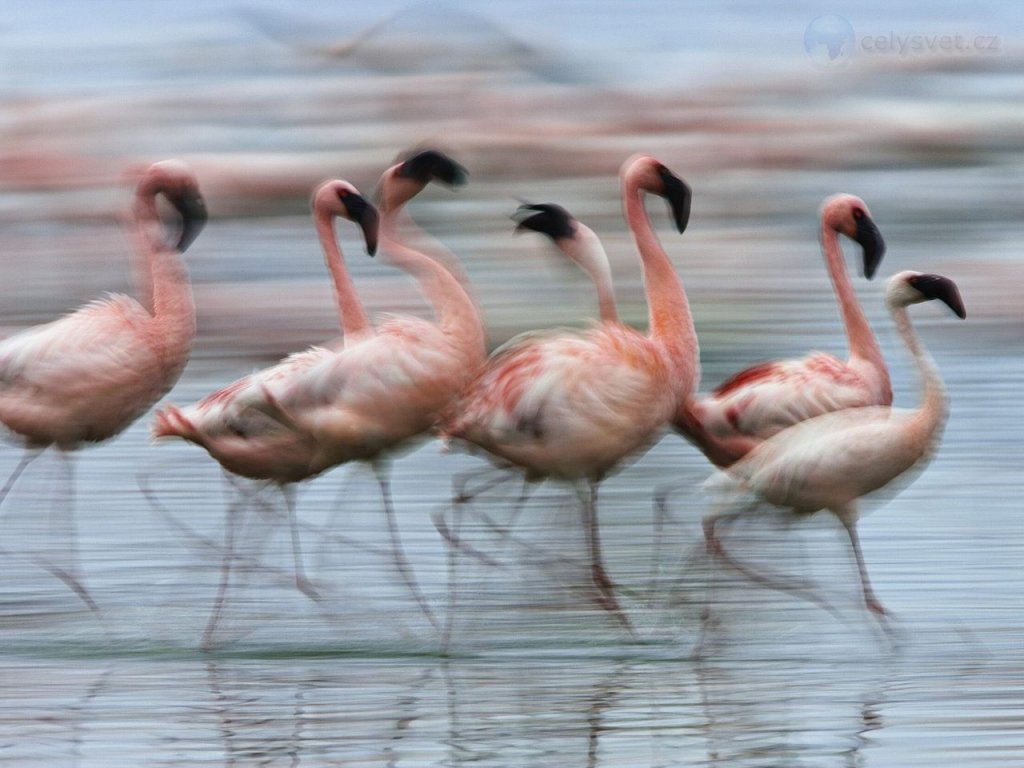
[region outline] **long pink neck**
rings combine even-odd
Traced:
[[[851,357],[858,358],[867,362],[883,379],[887,386],[889,381],[888,371],[876,338],[858,301],[843,256],[837,231],[823,221],[821,232],[821,241],[827,267],[836,295],[848,342]]]
[[[314,219],[317,232],[325,257],[325,261],[332,278],[341,326],[346,344],[361,337],[372,334],[372,329],[351,277],[348,271],[334,230],[332,213],[317,207],[314,211]]]
[[[152,335],[155,344],[162,349],[166,364],[173,368],[183,368],[189,356],[196,331],[195,308],[191,285],[183,259],[178,251],[165,245],[163,237],[163,229],[156,207],[156,194],[160,191],[143,186],[137,192],[133,208],[133,228],[136,253],[136,288],[140,303],[150,311],[153,319]]]
[[[674,369],[673,385],[681,398],[697,388],[700,375],[698,342],[690,309],[683,285],[667,255],[663,250],[652,228],[643,203],[643,190],[634,173],[627,173],[622,180],[622,193],[627,222],[641,257],[646,294],[649,310],[649,333],[652,340],[661,345]]]
[[[394,265],[413,276],[418,282],[422,292],[433,308],[439,324],[443,331],[451,337],[460,349],[475,360],[482,360],[485,355],[485,341],[482,321],[475,304],[460,280],[455,277],[450,270],[425,254],[406,245],[397,232],[397,219],[403,207],[398,205],[385,211],[382,205],[380,228],[380,248]]]

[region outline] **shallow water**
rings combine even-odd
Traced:
[[[673,434],[604,483],[599,507],[606,561],[636,639],[594,605],[573,496],[556,486],[538,488],[511,529],[515,483],[484,494],[464,514],[454,602],[448,599],[450,552],[434,521],[452,525],[451,478],[485,464],[427,441],[393,463],[393,492],[405,550],[438,625],[451,621],[450,655],[440,655],[440,632],[417,606],[393,562],[376,480],[367,468],[342,468],[302,487],[298,503],[306,567],[321,597],[316,602],[296,591],[282,503],[272,491],[257,493],[240,536],[241,560],[211,652],[198,649],[219,582],[225,508],[236,491],[197,447],[149,442],[147,416],[116,439],[75,457],[74,529],[69,527],[70,475],[51,453],[33,462],[2,506],[0,592],[0,765],[777,766],[1006,766],[1024,763],[1024,542],[1020,521],[1024,347],[1018,292],[1024,280],[1018,253],[1024,81],[1014,64],[1021,27],[1015,5],[994,3],[968,23],[956,4],[897,11],[868,5],[851,21],[858,32],[943,33],[961,28],[1001,36],[998,58],[858,59],[843,73],[815,71],[800,44],[811,9],[677,13],[676,4],[646,3],[639,26],[614,5],[509,3],[493,16],[511,36],[539,44],[539,52],[493,55],[494,34],[462,15],[453,52],[424,45],[421,60],[374,58],[403,35],[401,23],[349,63],[318,60],[255,31],[288,10],[263,1],[264,19],[188,3],[148,8],[110,1],[94,19],[71,2],[55,22],[28,8],[5,27],[0,164],[0,273],[6,286],[0,318],[6,332],[46,320],[106,290],[131,290],[128,244],[114,216],[129,199],[122,171],[140,160],[180,153],[198,168],[214,217],[188,255],[200,321],[193,361],[167,400],[186,404],[244,373],[337,332],[332,298],[305,205],[312,182],[341,172],[366,190],[399,149],[438,139],[470,167],[471,185],[456,193],[430,188],[410,208],[418,222],[461,257],[485,314],[492,344],[524,329],[579,322],[596,312],[585,278],[554,260],[539,238],[509,235],[517,197],[561,202],[606,239],[624,317],[644,323],[643,287],[617,201],[616,168],[632,151],[655,151],[694,186],[693,222],[684,237],[669,232],[659,204],[649,210],[686,284],[701,341],[705,390],[748,363],[824,349],[841,355],[845,344],[815,237],[815,211],[823,196],[846,189],[865,197],[890,247],[877,281],[854,281],[892,370],[897,405],[914,406],[919,385],[881,303],[883,277],[908,268],[947,273],[962,287],[968,321],[929,304],[912,315],[948,386],[952,411],[933,463],[899,495],[870,501],[859,528],[875,591],[896,617],[889,636],[860,608],[858,576],[839,525],[826,514],[791,524],[766,513],[732,529],[729,549],[753,566],[808,583],[834,613],[794,596],[766,590],[709,563],[700,544],[707,462]],[[415,288],[338,227],[349,265],[371,311],[424,311]],[[365,7],[342,19],[312,3],[288,35],[340,39],[377,17]],[[54,574],[74,567],[101,610],[98,618]],[[651,496],[668,482],[681,484],[661,519]],[[702,610],[710,599],[715,617],[698,655]],[[0,475],[15,469],[18,450],[0,451]],[[428,13],[403,24],[438,24]]]

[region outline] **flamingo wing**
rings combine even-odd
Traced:
[[[667,370],[655,347],[645,337],[623,326],[609,324],[581,333],[533,334],[520,338],[496,353],[456,405],[443,431],[542,474],[600,474],[651,439],[671,412]]]
[[[808,512],[824,508],[836,508],[881,488],[918,462],[924,456],[902,427],[908,417],[906,411],[883,406],[853,408],[824,414],[795,425],[766,440],[726,471],[735,482],[774,504]]]
[[[717,437],[747,436],[759,439],[765,439],[788,427],[822,414],[853,407],[888,404],[874,391],[869,382],[848,364],[830,355],[819,353],[798,360],[764,363],[741,372],[720,385],[711,395],[696,406],[698,418],[708,432]]]
[[[380,327],[377,334],[346,347],[338,353],[328,356],[298,376],[268,388],[280,416],[314,438],[330,456],[331,463],[371,457],[429,429],[474,372],[445,333],[431,323],[413,318],[395,318]]]
[[[129,296],[115,296],[92,303],[56,321],[30,329],[0,342],[0,418],[11,430],[44,442],[75,443],[84,440],[101,440],[119,432],[161,396],[173,378],[173,371],[164,371],[160,351],[149,338],[148,327],[152,317]]]

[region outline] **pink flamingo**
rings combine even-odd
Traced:
[[[435,311],[436,322],[414,317],[390,316],[375,332],[371,327],[346,343],[344,350],[318,361],[278,386],[263,385],[263,401],[255,408],[308,439],[311,464],[320,471],[353,461],[365,461],[371,465],[380,485],[396,565],[427,618],[437,628],[437,622],[419,588],[401,546],[390,491],[390,456],[412,447],[416,439],[426,435],[485,359],[484,329],[477,308],[458,277],[447,266],[405,244],[396,230],[400,208],[432,178],[458,184],[465,175],[461,167],[439,152],[428,150],[390,168],[383,176],[378,192],[381,213],[380,246],[389,261],[414,276]]]
[[[858,406],[891,405],[892,393],[888,371],[875,337],[858,302],[844,263],[838,235],[843,234],[862,246],[864,275],[871,279],[884,253],[884,242],[862,199],[843,193],[826,199],[821,210],[821,242],[828,271],[837,297],[851,352],[846,362],[825,353],[814,353],[802,359],[766,362],[737,373],[704,398],[696,395],[687,399],[676,415],[673,426],[719,467],[728,467],[764,440],[789,426],[824,413]]]
[[[712,479],[710,488],[736,494],[753,494],[755,506],[763,501],[802,516],[827,508],[841,521],[848,535],[859,572],[864,602],[868,610],[884,624],[887,613],[871,588],[856,530],[858,499],[886,486],[912,469],[921,470],[931,458],[940,439],[948,411],[947,393],[936,367],[911,326],[907,306],[934,299],[945,302],[960,319],[967,316],[958,289],[950,279],[937,275],[906,271],[893,276],[887,283],[886,304],[922,378],[923,402],[917,409],[900,409],[882,405],[849,408],[816,416],[776,433]],[[745,514],[747,508],[708,516],[703,520],[707,550],[754,579],[769,586],[779,586],[739,564],[726,553],[717,537],[716,526]]]
[[[512,217],[518,223],[514,232],[533,231],[547,235],[562,253],[578,265],[592,280],[597,295],[600,321],[618,325],[619,319],[614,294],[610,264],[604,247],[596,233],[573,216],[562,206],[551,203],[523,203]],[[486,467],[482,470],[473,470],[453,480],[454,497],[457,504],[467,503],[480,494],[497,486],[520,473],[512,466],[497,467],[498,477],[483,483],[471,493],[466,491],[469,482],[479,476],[493,473],[496,468]],[[511,531],[530,494],[532,481],[524,474],[522,489],[504,529],[506,535]],[[458,547],[457,531],[448,529],[441,516],[435,516],[435,522],[442,534]]]
[[[699,359],[696,335],[682,283],[658,241],[644,207],[644,191],[667,198],[678,230],[684,231],[689,215],[690,191],[686,184],[653,157],[641,155],[628,159],[621,169],[621,185],[626,218],[640,254],[649,306],[649,336],[611,319],[585,332],[526,333],[497,350],[443,420],[441,434],[485,451],[500,463],[519,468],[529,481],[553,478],[570,482],[579,493],[590,558],[591,578],[599,594],[597,602],[631,631],[629,621],[621,610],[602,562],[596,510],[598,483],[626,459],[649,445],[699,381]]]
[[[136,188],[131,221],[136,253],[137,291],[141,300],[118,294],[99,299],[55,321],[29,329],[0,342],[0,422],[23,442],[26,452],[0,492],[1,503],[30,462],[48,447],[55,446],[63,457],[73,489],[73,464],[70,453],[85,443],[100,443],[122,432],[173,386],[188,361],[195,333],[195,312],[191,287],[181,254],[192,244],[206,222],[207,212],[193,172],[179,161],[155,163],[142,173]],[[176,244],[166,245],[155,199],[163,195],[182,217]],[[48,566],[49,570],[68,584],[95,613],[99,611],[85,588],[72,572]]]
[[[285,500],[291,534],[297,588],[315,600],[319,596],[304,573],[295,514],[295,484],[324,470],[314,462],[312,444],[305,436],[266,416],[255,407],[263,397],[264,387],[281,385],[324,358],[337,353],[329,347],[314,346],[305,351],[291,355],[276,365],[239,379],[193,405],[183,408],[167,405],[155,414],[152,433],[155,438],[178,437],[201,446],[229,473],[259,481],[268,481],[280,487]],[[370,332],[369,323],[344,264],[342,253],[334,232],[333,218],[341,217],[360,225],[370,255],[376,251],[379,221],[376,209],[363,198],[352,184],[343,180],[331,180],[320,185],[313,194],[312,207],[317,231],[333,281],[345,345]],[[221,612],[230,577],[231,561],[234,556],[234,530],[244,506],[241,498],[229,507],[225,528],[225,551],[218,595],[203,637],[203,647],[209,647]]]

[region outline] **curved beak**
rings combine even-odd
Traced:
[[[181,229],[178,241],[175,247],[180,252],[184,252],[195,240],[204,227],[208,219],[208,213],[204,200],[198,192],[191,190],[185,190],[179,194],[166,196],[178,212],[181,218]]]
[[[403,162],[396,173],[399,177],[416,179],[425,185],[434,179],[450,187],[458,187],[466,183],[468,174],[464,167],[442,152],[435,150],[425,150],[419,152]]]
[[[359,225],[363,233],[367,253],[371,256],[375,255],[377,248],[379,228],[379,215],[377,209],[362,196],[354,194],[348,194],[344,199],[344,204],[352,221]]]
[[[668,202],[673,220],[679,233],[683,233],[688,225],[692,198],[692,192],[689,186],[680,178],[667,169],[663,167],[659,172],[663,187],[662,195]]]
[[[962,319],[966,318],[966,311],[958,288],[952,280],[944,276],[933,274],[922,274],[915,277],[910,281],[912,286],[928,299],[939,300],[946,304],[956,315]]]
[[[874,222],[869,217],[865,216],[857,220],[855,240],[862,248],[863,254],[863,273],[868,280],[872,279],[885,253],[886,247],[880,232]]]
[[[575,233],[575,229],[572,218],[566,209],[558,205],[549,203],[541,204],[527,204],[521,204],[512,217],[516,224],[514,232],[518,233],[525,230],[529,230],[544,234],[556,241],[563,238],[571,239]]]

